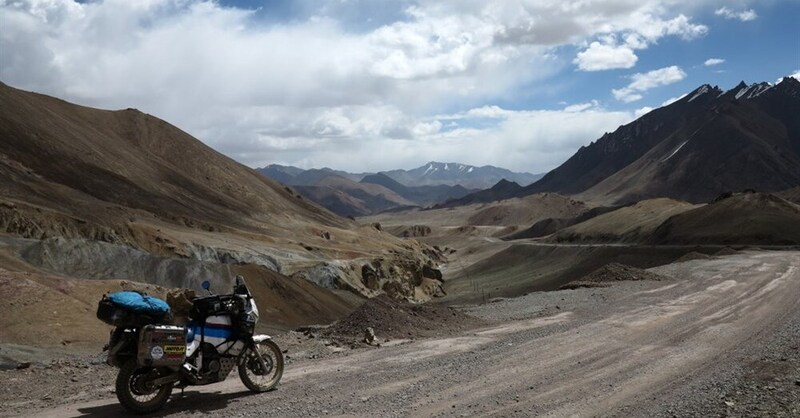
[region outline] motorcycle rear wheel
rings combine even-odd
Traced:
[[[260,362],[251,348],[245,353],[245,357],[238,367],[240,378],[245,386],[251,391],[257,393],[270,391],[276,388],[283,374],[284,362],[283,355],[276,343],[271,340],[265,340],[256,344],[255,348],[258,354],[263,358],[268,370],[263,370]]]
[[[117,377],[115,387],[118,400],[125,408],[136,414],[147,414],[162,409],[168,400],[171,394],[173,383],[163,385],[159,387],[153,387],[149,385],[143,379],[153,368],[139,368],[135,359],[131,359],[121,367]]]

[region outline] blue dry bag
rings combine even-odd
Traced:
[[[126,310],[155,317],[163,316],[169,313],[170,307],[164,300],[151,296],[146,295],[136,292],[124,291],[110,294],[106,297],[110,302],[119,307]]]

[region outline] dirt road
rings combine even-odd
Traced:
[[[769,415],[800,416],[800,377],[798,349],[800,338],[800,252],[755,252],[710,260],[698,260],[652,269],[673,279],[667,281],[622,283],[609,288],[538,293],[466,309],[471,314],[498,321],[497,325],[464,334],[355,351],[317,360],[303,360],[288,367],[278,391],[260,395],[248,395],[238,379],[187,391],[184,398],[174,397],[165,411],[167,415],[191,415],[199,412],[229,416],[273,415],[280,416],[348,415],[365,416],[543,416],[762,415],[757,408],[768,408]],[[117,415],[122,411],[110,393],[108,399],[35,413],[40,416]]]

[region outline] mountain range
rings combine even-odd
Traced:
[[[328,168],[304,170],[293,166],[271,165],[256,170],[262,174],[279,182],[292,186],[305,196],[341,216],[364,216],[388,210],[397,210],[412,207],[427,207],[449,200],[457,199],[476,191],[483,187],[487,188],[496,183],[513,179],[528,184],[540,177],[529,173],[516,173],[509,170],[492,166],[477,167],[458,163],[448,163],[430,162],[425,165],[411,170],[397,170],[375,173],[350,173]]]
[[[533,174],[525,172],[517,172],[489,165],[479,167],[460,163],[445,163],[431,161],[422,166],[409,170],[399,169],[374,173],[353,173],[327,168],[305,170],[297,167],[273,164],[256,170],[282,184],[311,186],[324,173],[334,174],[358,182],[366,177],[376,174],[382,174],[406,187],[433,186],[443,185],[452,186],[458,185],[470,189],[487,189],[503,179],[523,185],[528,185],[541,178],[544,174]]]
[[[768,192],[782,191],[800,185],[800,82],[788,76],[777,84],[759,83],[748,85],[743,82],[728,91],[704,84],[672,104],[657,109],[579,149],[571,158],[533,184],[520,188],[503,186],[504,192],[487,193],[483,191],[448,202],[449,206],[499,200],[544,192],[556,192],[607,205],[624,204],[650,198],[665,197],[694,202],[707,202],[725,192],[751,189]]]

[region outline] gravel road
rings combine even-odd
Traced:
[[[237,379],[199,388],[189,388],[181,399],[178,391],[165,410],[165,415],[185,416],[203,413],[218,416],[612,416],[800,416],[800,252],[748,252],[726,257],[673,264],[650,270],[670,278],[664,281],[626,282],[603,288],[536,293],[474,307],[462,307],[467,313],[495,322],[492,326],[433,339],[391,342],[380,347],[347,351],[289,364],[278,391],[250,396]],[[110,416],[122,413],[110,391],[105,399],[28,412],[40,416]]]

